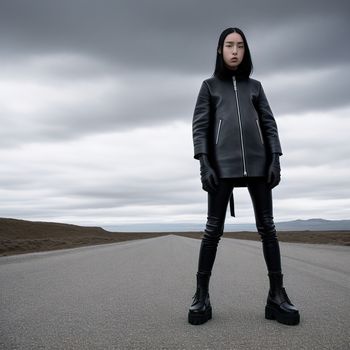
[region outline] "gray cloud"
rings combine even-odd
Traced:
[[[278,1],[248,1],[237,3],[228,0],[217,2],[189,1],[165,2],[161,0],[144,2],[134,1],[104,1],[100,4],[93,1],[53,1],[39,0],[33,1],[7,0],[0,3],[0,34],[4,44],[1,48],[4,54],[19,55],[23,52],[31,53],[44,52],[80,52],[88,55],[101,57],[112,62],[118,61],[123,66],[146,67],[150,69],[169,68],[184,72],[203,72],[211,66],[215,57],[215,48],[218,35],[225,27],[234,26],[240,27],[245,31],[253,50],[255,59],[264,72],[289,67],[297,70],[301,64],[309,67],[328,66],[331,60],[333,64],[345,63],[349,57],[349,48],[346,44],[349,34],[348,20],[350,9],[349,1],[294,1],[289,3]],[[334,50],[336,54],[330,54]]]
[[[36,57],[4,64],[5,70],[1,74],[0,90],[3,96],[10,95],[0,106],[3,126],[0,132],[0,144],[4,147],[15,147],[19,144],[35,140],[45,142],[65,140],[101,132],[119,131],[147,126],[158,126],[178,120],[189,121],[192,115],[199,84],[205,76],[185,75],[175,75],[170,71],[122,70],[118,67],[104,66],[104,62],[72,55]],[[348,66],[333,66],[313,71],[302,69],[294,73],[288,72],[282,73],[278,71],[261,80],[273,111],[277,117],[292,113],[298,115],[311,111],[322,111],[340,108],[349,104],[348,91],[349,71]],[[69,72],[74,72],[73,79],[69,78]]]
[[[284,154],[282,158],[282,184],[273,192],[279,220],[315,215],[326,218],[346,218],[349,214],[349,176],[347,131],[349,127],[349,47],[347,43],[350,32],[348,21],[350,6],[347,1],[311,1],[307,2],[251,1],[237,3],[230,1],[210,2],[181,0],[176,2],[152,1],[36,1],[3,0],[0,4],[0,85],[1,103],[0,158],[3,170],[0,175],[3,203],[0,207],[3,216],[26,218],[44,218],[69,222],[117,223],[143,221],[190,220],[204,222],[206,213],[206,194],[201,189],[198,163],[192,159],[191,121],[196,97],[202,80],[210,76],[214,70],[215,49],[220,32],[227,27],[238,26],[246,33],[255,69],[252,77],[261,81],[277,121]],[[238,193],[238,220],[252,220],[252,208],[248,194],[241,188]]]

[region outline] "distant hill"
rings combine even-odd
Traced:
[[[279,230],[292,231],[303,230],[322,231],[333,230],[331,231],[338,230],[350,230],[350,220],[327,220],[319,218],[315,218],[311,219],[303,220],[299,219],[292,221],[279,222],[275,225]]]
[[[33,221],[8,218],[0,218],[0,234],[6,232],[6,234],[20,232],[20,235],[23,239],[23,234],[32,237],[33,232],[37,238],[41,238],[50,236],[57,237],[57,233],[67,236],[78,235],[83,234],[85,237],[90,235],[96,237],[96,235],[105,237],[114,232],[186,232],[203,231],[205,227],[205,218],[202,223],[188,223],[166,224],[153,223],[137,224],[113,225],[103,225],[103,228],[95,226],[81,226],[72,224],[49,222]],[[327,231],[350,230],[350,220],[327,220],[318,218],[304,220],[298,219],[293,221],[275,222],[276,229],[280,231]],[[256,228],[255,224],[231,224],[232,220],[226,220],[225,228],[225,232],[250,231],[256,232]]]
[[[303,220],[300,219],[291,221],[279,222],[275,222],[276,229],[282,231],[303,231],[307,230],[314,231],[327,231],[346,230],[350,230],[350,220],[328,220],[316,218]],[[108,225],[104,225],[104,228],[110,231],[139,232],[180,232],[203,231],[205,227],[205,219],[203,219],[203,223],[189,223],[167,224],[150,223],[146,224]],[[233,220],[226,220],[225,227],[225,232],[248,231],[256,231],[256,227],[255,224],[232,224],[227,222]]]
[[[71,224],[35,221],[7,218],[0,218],[0,256],[17,254],[79,247],[93,245],[119,242],[131,240],[158,237],[174,234],[190,238],[201,239],[205,224],[184,224],[170,225],[158,224],[114,226],[108,231],[100,227],[82,226]],[[350,245],[350,239],[349,220],[334,221],[318,219],[300,220],[277,223],[279,240],[287,242],[312,243]],[[225,237],[230,238],[254,240],[260,240],[254,224],[238,225],[228,224],[225,228]]]

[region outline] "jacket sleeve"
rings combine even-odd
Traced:
[[[257,101],[257,108],[261,123],[262,123],[262,128],[268,143],[269,148],[272,153],[278,153],[281,155],[283,154],[282,151],[278,134],[278,130],[277,125],[267,99],[263,88],[261,83],[259,81],[259,93]]]
[[[208,136],[209,132],[210,112],[210,93],[206,82],[203,81],[198,95],[193,115],[192,128],[193,137],[194,153],[194,158],[199,160],[199,154],[203,153],[208,154]]]

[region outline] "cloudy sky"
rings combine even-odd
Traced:
[[[227,27],[240,27],[246,35],[253,59],[254,71],[251,77],[261,81],[277,122],[283,153],[281,160],[281,182],[273,191],[275,221],[316,218],[333,219],[350,219],[350,183],[349,150],[350,110],[349,89],[350,71],[349,24],[350,6],[348,1],[265,1],[259,0],[231,1],[227,0],[209,1],[61,0],[0,0],[0,7],[0,163],[1,217],[103,226],[117,224],[154,223],[205,223],[207,212],[207,193],[201,189],[198,161],[193,158],[192,119],[194,106],[201,82],[212,75],[215,61],[215,51],[219,34]],[[254,215],[247,188],[236,188],[235,192],[236,218],[230,217],[228,208],[226,223],[254,223]]]

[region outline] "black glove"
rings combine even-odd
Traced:
[[[279,184],[281,177],[281,171],[279,159],[279,153],[272,153],[272,158],[268,171],[268,177],[267,181],[269,185],[270,189],[272,189]]]
[[[213,193],[216,191],[219,184],[218,178],[210,164],[206,154],[202,153],[199,158],[200,162],[200,170],[202,186],[203,190],[207,191],[208,192]]]

